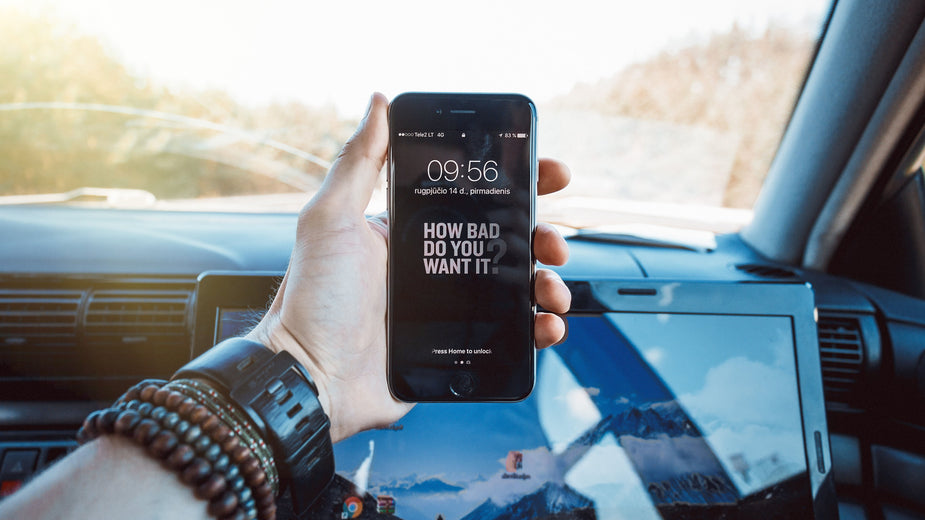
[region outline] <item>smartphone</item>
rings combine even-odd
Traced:
[[[532,391],[535,375],[535,350],[533,328],[535,305],[532,290],[534,270],[533,246],[537,171],[536,144],[536,108],[530,99],[517,94],[463,94],[407,93],[394,98],[389,110],[390,141],[388,170],[389,228],[387,339],[389,389],[397,399],[410,402],[471,402],[524,400]]]

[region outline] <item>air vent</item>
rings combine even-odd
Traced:
[[[7,347],[30,346],[72,346],[75,342],[75,337],[78,311],[83,294],[81,291],[67,291],[22,289],[23,290],[0,290],[0,346]]]
[[[170,336],[187,334],[187,312],[190,296],[189,291],[153,291],[105,290],[92,293],[89,300],[84,318],[84,331],[86,335],[95,337],[116,336],[124,342],[145,341],[152,336]]]
[[[760,264],[736,264],[736,269],[761,278],[780,279],[790,279],[797,278],[796,272],[783,267]]]
[[[864,360],[863,343],[859,320],[853,317],[820,315],[817,328],[818,332],[824,389],[826,400],[847,403],[852,402],[861,373]]]
[[[188,312],[196,282],[185,279],[166,279],[88,280],[81,278],[13,280],[9,286],[0,289],[0,395],[5,399],[112,399],[139,379],[168,377],[189,359],[191,335]]]

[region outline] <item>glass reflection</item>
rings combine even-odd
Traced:
[[[566,441],[571,444],[561,450],[571,462],[565,480],[578,491],[595,499],[598,518],[621,518],[631,509],[633,518],[691,518],[718,515],[780,514],[782,518],[812,514],[806,469],[790,320],[782,317],[719,316],[624,313],[607,315],[607,319],[573,318],[568,347],[558,349],[561,361],[545,356],[540,374],[553,374],[560,363],[572,374],[544,381],[569,395],[562,381],[575,381],[603,418],[583,434],[562,439],[563,427],[543,418],[575,415],[567,400],[539,396],[540,418],[553,446]],[[581,452],[581,457],[568,456],[569,452]],[[635,477],[628,478],[627,467]]]
[[[788,318],[650,314],[616,314],[607,316],[571,317],[568,341],[538,354],[537,388],[525,402],[507,404],[419,404],[397,424],[349,438],[334,447],[339,476],[314,508],[320,517],[340,512],[345,499],[355,495],[364,499],[364,517],[379,518],[376,502],[381,497],[395,508],[394,517],[410,520],[437,518],[475,520],[536,518],[581,519],[805,518],[813,515],[805,461],[791,327]]]

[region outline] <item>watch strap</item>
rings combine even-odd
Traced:
[[[241,338],[232,338],[222,342],[184,366],[174,375],[174,379],[187,378],[202,378],[212,384],[246,414],[270,445],[283,482],[288,483],[295,512],[302,515],[330,482],[334,474],[334,458],[329,430],[330,422],[318,399],[316,386],[307,371],[287,352],[274,353],[261,344]]]

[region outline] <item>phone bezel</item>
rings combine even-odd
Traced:
[[[395,172],[392,159],[396,133],[400,130],[426,129],[435,131],[460,129],[477,117],[482,127],[525,129],[529,134],[528,140],[530,163],[530,232],[527,238],[531,257],[528,284],[530,295],[531,314],[535,315],[535,301],[532,282],[535,274],[535,258],[533,254],[533,239],[535,227],[536,185],[538,166],[536,150],[536,107],[530,99],[520,94],[424,93],[404,93],[392,101],[389,111],[390,142],[388,156],[387,182],[389,215],[393,214],[394,198],[392,189]],[[444,386],[447,390],[445,394],[432,396],[413,391],[410,395],[400,390],[395,383],[396,368],[393,360],[392,313],[388,312],[387,317],[387,378],[390,391],[397,399],[408,402],[514,402],[523,400],[531,394],[535,383],[536,357],[532,324],[529,331],[529,346],[524,363],[515,364],[514,370],[529,370],[528,384],[523,390],[511,395],[490,395],[480,392],[477,386],[469,396],[455,395],[450,389],[452,380],[463,371],[447,369]],[[394,286],[392,262],[389,256],[388,287]],[[393,291],[388,291],[388,306],[391,310]],[[515,111],[500,109],[511,106],[521,107]],[[492,377],[498,376],[498,370],[493,370]],[[394,228],[390,218],[390,234]]]

